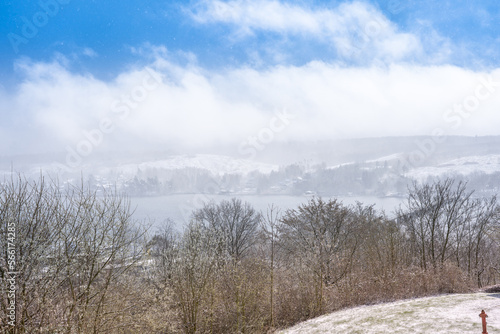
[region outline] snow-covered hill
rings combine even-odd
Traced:
[[[117,166],[112,169],[115,173],[130,176],[135,175],[138,170],[158,169],[171,170],[179,169],[194,168],[206,170],[215,175],[234,174],[240,174],[245,175],[251,172],[257,171],[264,174],[268,174],[279,169],[276,165],[262,163],[250,160],[240,159],[218,155],[196,154],[198,155],[181,155],[173,156],[169,158],[155,161],[148,161],[135,164],[128,164]],[[101,171],[105,173],[111,172],[111,168],[107,168]]]
[[[430,176],[433,177],[446,176],[461,175],[466,176],[475,173],[480,173],[491,174],[496,172],[500,172],[500,155],[489,155],[479,156],[467,156],[447,161],[436,166],[427,166],[413,169],[407,172],[405,176],[413,179],[424,180]]]
[[[474,293],[476,294],[464,294],[448,295],[415,299],[371,306],[363,306],[339,311],[301,323],[289,329],[279,332],[283,334],[311,334],[334,333],[338,334],[349,333],[377,334],[398,333],[418,333],[427,334],[431,333],[444,334],[478,334],[482,332],[480,313],[483,308],[488,315],[487,322],[488,333],[500,333],[500,294]]]
[[[105,161],[105,160],[94,163],[90,161],[86,162],[78,168],[69,168],[60,163],[55,162],[47,163],[32,163],[16,166],[18,171],[19,170],[29,175],[37,176],[41,171],[52,173],[67,172],[80,175],[82,171],[86,174],[91,173],[95,175],[119,175],[127,178],[134,177],[138,171],[157,170],[179,170],[193,168],[208,171],[214,175],[235,174],[245,175],[256,171],[264,174],[268,174],[279,169],[278,165],[220,155],[198,154],[194,155],[173,155],[165,158],[154,160],[146,160],[136,159],[137,162],[128,161],[124,163],[116,160]],[[7,175],[11,173],[9,169],[0,170],[0,175]]]
[[[214,183],[218,185],[215,192],[239,194],[262,194],[297,195],[313,193],[323,196],[405,196],[409,184],[414,180],[426,182],[429,177],[457,177],[461,180],[467,181],[480,196],[488,196],[500,192],[500,136],[475,138],[461,137],[448,137],[445,143],[435,146],[435,150],[415,166],[410,163],[421,142],[428,142],[431,138],[411,137],[358,139],[348,141],[286,144],[267,147],[256,160],[246,160],[230,150],[207,154],[177,154],[172,151],[156,152],[120,152],[96,153],[84,158],[76,168],[69,168],[66,163],[66,155],[62,154],[0,158],[0,178],[9,177],[11,169],[35,180],[43,172],[62,182],[76,183],[88,178],[95,187],[112,186],[138,196],[155,196],[180,193],[206,192]]]

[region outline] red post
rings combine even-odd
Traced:
[[[482,326],[483,330],[482,334],[489,334],[487,333],[486,322],[486,318],[488,317],[484,310],[482,310],[480,315],[479,315],[482,319]]]

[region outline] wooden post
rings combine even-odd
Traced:
[[[489,334],[487,333],[486,322],[486,317],[488,317],[484,310],[482,310],[480,315],[479,315],[482,319],[482,326],[483,330],[482,334]]]

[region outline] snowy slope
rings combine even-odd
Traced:
[[[278,165],[263,163],[255,161],[229,157],[220,155],[198,154],[194,155],[173,155],[167,158],[155,160],[141,160],[137,157],[137,162],[120,163],[117,159],[103,160],[97,163],[93,163],[89,161],[74,169],[70,169],[66,166],[56,162],[48,163],[31,163],[24,166],[17,166],[17,171],[22,172],[29,177],[37,178],[41,171],[48,173],[55,176],[62,172],[66,172],[65,177],[70,178],[79,179],[82,174],[82,170],[86,174],[92,174],[96,177],[112,178],[110,182],[116,182],[116,180],[125,180],[133,178],[139,171],[146,172],[152,172],[153,175],[158,172],[164,171],[181,170],[194,168],[207,171],[214,175],[236,174],[245,176],[252,172],[259,172],[263,174],[268,174],[279,169]],[[11,175],[11,171],[7,169],[0,169],[0,178],[4,178]]]
[[[405,156],[404,155],[403,153],[394,153],[396,154],[392,154],[375,159],[365,161],[368,163],[378,163],[376,162],[382,163],[387,161],[387,162],[401,159]]]
[[[267,174],[279,169],[277,165],[266,164],[244,159],[237,159],[225,156],[198,154],[196,155],[183,155],[173,156],[167,159],[155,161],[150,161],[133,164],[126,164],[113,168],[114,172],[119,174],[132,176],[136,174],[138,170],[159,169],[172,170],[190,168],[195,168],[207,170],[214,174],[222,175],[225,174],[247,174],[254,171],[258,171],[262,173]],[[103,170],[104,173],[109,171]]]
[[[469,334],[478,334],[482,332],[480,313],[483,308],[488,316],[487,320],[489,333],[500,333],[500,294],[475,293],[477,294],[465,294],[449,295],[408,300],[372,306],[363,306],[340,311],[301,323],[289,329],[279,332],[283,334],[359,333],[368,334],[405,333]]]
[[[482,156],[469,156],[451,160],[440,164],[441,165],[416,168],[409,171],[405,176],[419,180],[424,180],[430,176],[459,175],[468,175],[477,172],[482,172],[487,174],[491,174],[496,172],[500,172],[500,155],[486,155]]]

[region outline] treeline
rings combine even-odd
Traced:
[[[278,170],[267,173],[254,171],[246,175],[238,174],[214,174],[207,170],[196,168],[187,168],[175,170],[168,170],[153,168],[138,172],[134,178],[118,184],[123,189],[131,196],[155,196],[185,193],[221,193],[274,194],[301,195],[307,192],[313,192],[327,196],[354,194],[361,195],[380,195],[404,193],[410,180],[402,175],[400,170],[387,164],[359,163],[330,168],[323,165],[309,166],[295,164],[282,167]],[[92,182],[98,186],[100,182]]]
[[[214,174],[207,170],[195,168],[187,168],[175,170],[168,170],[153,168],[138,172],[134,178],[126,181],[118,181],[117,187],[131,196],[156,196],[189,193],[233,194],[290,195],[301,195],[312,192],[326,197],[351,195],[366,196],[404,196],[412,180],[401,165],[395,162],[388,163],[376,162],[370,162],[341,165],[335,168],[329,168],[324,165],[309,166],[296,164],[282,167],[278,170],[267,174],[255,171],[246,175],[238,174],[226,174],[222,175]],[[456,174],[448,176],[458,180],[467,181],[470,187],[474,189],[484,197],[499,192],[500,172],[488,173],[478,171],[467,175]],[[109,180],[97,180],[91,176],[92,184],[98,189],[102,183],[115,184]],[[427,182],[434,182],[439,177],[429,176]]]
[[[83,187],[71,188],[62,193],[59,186],[42,181],[30,182],[20,179],[5,183],[0,190],[1,245],[6,246],[9,222],[15,222],[16,230],[17,309],[16,327],[1,326],[6,333],[267,333],[340,308],[434,294],[470,291],[478,287],[495,284],[499,276],[498,245],[500,210],[496,198],[475,198],[464,182],[449,179],[428,184],[414,184],[409,188],[407,202],[395,211],[394,218],[361,203],[349,207],[339,201],[314,198],[294,209],[283,212],[271,205],[266,212],[258,212],[250,205],[238,199],[207,204],[193,212],[191,222],[179,233],[168,220],[161,231],[149,236],[130,221],[130,211],[125,200],[114,194],[99,196]],[[1,260],[0,273],[4,283],[8,278],[8,253]],[[1,299],[1,317],[7,319],[9,301],[5,292]]]

